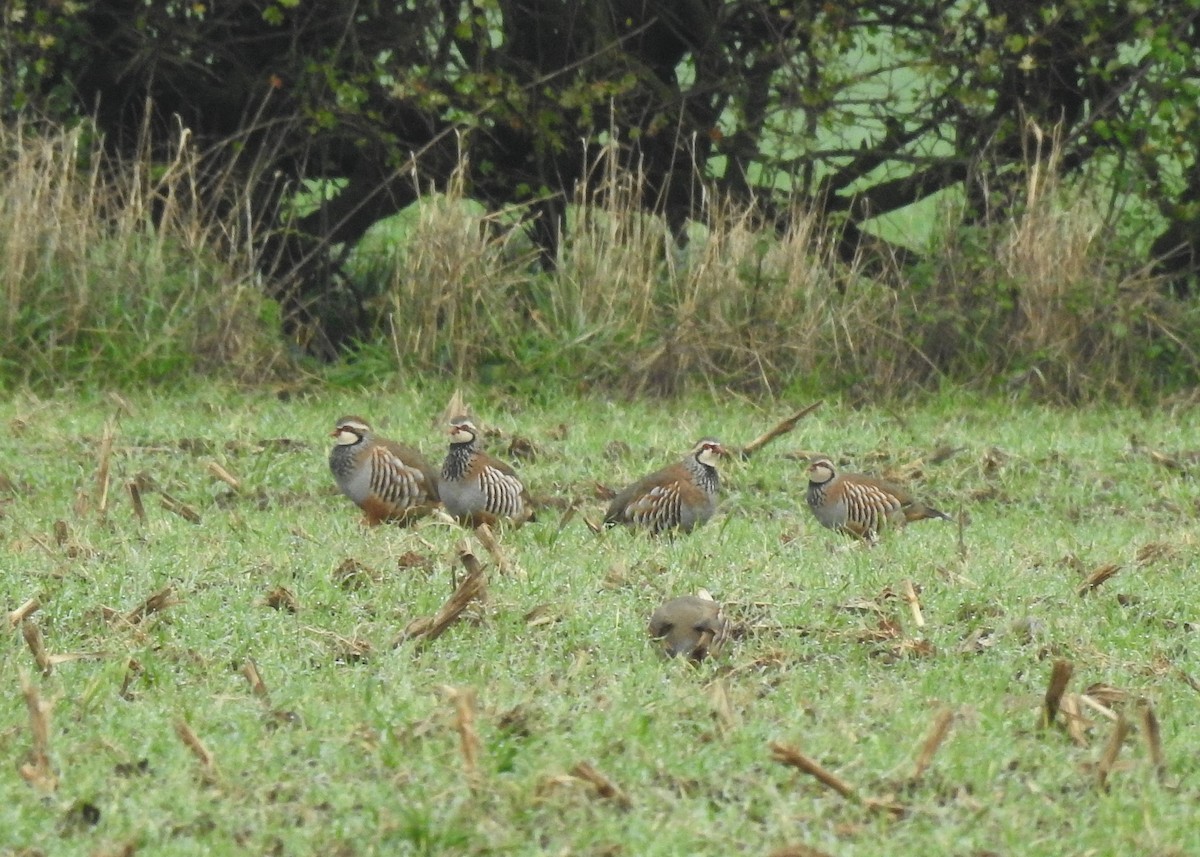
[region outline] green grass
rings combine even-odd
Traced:
[[[557,513],[502,538],[515,572],[488,577],[489,601],[423,649],[391,643],[411,619],[433,613],[449,594],[464,531],[445,524],[367,530],[333,486],[325,461],[333,418],[357,411],[440,460],[444,440],[432,422],[449,397],[445,388],[275,396],[210,387],[163,396],[40,398],[21,393],[0,406],[0,423],[11,439],[0,451],[4,614],[36,595],[44,604],[33,616],[51,654],[102,653],[39,676],[20,630],[12,630],[0,656],[0,854],[758,854],[799,843],[832,855],[1182,854],[1200,851],[1196,693],[1181,675],[1200,676],[1193,584],[1198,564],[1193,411],[1053,408],[962,397],[877,411],[831,401],[749,462],[728,466],[723,511],[693,537],[653,542],[618,530],[594,537],[577,518],[556,536]],[[520,401],[473,389],[467,395],[501,455],[513,433],[531,439],[541,454],[520,468],[535,493],[582,498],[584,515],[600,518],[594,482],[617,486],[678,456],[702,433],[743,445],[804,401],[767,407],[729,398],[630,403],[601,399]],[[915,491],[950,513],[969,516],[962,556],[955,526],[926,521],[862,550],[819,528],[803,506],[803,451],[829,452],[866,471],[912,473]],[[1161,723],[1167,773],[1156,781],[1133,702],[1117,706],[1134,724],[1105,792],[1092,773],[1112,726],[1096,716],[1085,747],[1035,723],[1053,661],[1059,657],[1074,663],[1073,693],[1102,681],[1149,700]],[[645,621],[662,598],[708,587],[743,629],[722,660],[696,668],[658,661],[645,637]],[[20,677],[54,703],[49,745],[59,787],[42,796],[17,774],[33,745]],[[910,810],[900,819],[854,804],[771,758],[772,741],[795,746],[869,796],[895,799]],[[481,750],[475,788],[466,780],[448,688],[473,688]],[[199,525],[169,513],[148,490],[144,526],[135,519],[124,485],[141,474],[201,514]],[[948,706],[956,719],[925,777],[910,782],[914,756],[937,711]],[[95,510],[97,456],[107,420],[116,418],[108,516]],[[627,809],[568,774],[579,762],[591,763],[629,796]],[[178,602],[135,626],[114,620],[169,584]],[[1075,594],[1084,574],[1107,562],[1123,569],[1089,596]],[[175,732],[185,721],[215,760],[208,772]],[[349,557],[377,574],[347,588],[333,573]],[[918,628],[900,594],[906,579],[918,587],[926,626]],[[248,658],[257,664],[270,700],[256,698],[241,671]],[[294,593],[299,612],[270,608],[266,596],[280,586]],[[207,472],[213,459],[243,482],[238,494]],[[962,448],[939,465],[928,461],[939,446]],[[1170,454],[1184,469],[1166,468],[1150,452]],[[716,717],[718,687],[733,718]],[[1161,545],[1161,555],[1139,563],[1145,545]],[[415,553],[426,567],[400,568]]]

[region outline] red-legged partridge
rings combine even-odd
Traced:
[[[355,416],[346,416],[338,420],[331,435],[336,440],[329,457],[329,466],[341,491],[363,510],[367,523],[374,525],[386,521],[406,522],[429,512],[438,503],[438,483],[436,472],[422,454],[409,446],[375,436],[366,420]]]
[[[498,520],[507,519],[519,524],[532,518],[528,494],[521,480],[510,466],[488,455],[477,447],[479,431],[468,417],[455,417],[449,424],[450,447],[442,467],[439,483],[440,496],[447,511],[462,523],[474,526],[484,523],[494,525]]]
[[[951,519],[944,513],[915,499],[905,489],[876,478],[856,473],[839,473],[830,459],[818,456],[811,461],[808,470],[807,504],[819,522],[825,527],[844,532],[869,540],[875,540],[886,525],[901,526],[909,522],[930,518]]]
[[[728,637],[729,625],[719,604],[703,591],[700,595],[679,597],[666,601],[653,614],[648,627],[649,635],[666,657],[684,655],[696,663],[709,656],[717,657]]]
[[[712,438],[702,438],[681,461],[652,473],[621,491],[610,503],[605,518],[606,525],[624,524],[658,534],[676,529],[687,533],[708,521],[716,509],[719,478],[715,464],[725,451],[720,442]]]

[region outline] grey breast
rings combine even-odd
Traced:
[[[356,467],[355,450],[351,446],[339,445],[332,449],[329,458],[330,469],[340,490],[355,503],[360,503],[369,496],[371,475],[369,467]]]
[[[443,479],[440,484],[440,493],[441,499],[447,511],[452,515],[464,515],[483,509],[486,501],[486,496],[475,480],[465,481],[451,481]]]
[[[845,526],[847,521],[848,511],[844,497],[833,501],[828,495],[828,483],[820,485],[810,485],[806,497],[808,505],[821,525],[831,529],[839,529]]]

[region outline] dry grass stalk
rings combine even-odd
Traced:
[[[20,682],[28,713],[32,740],[32,747],[25,761],[19,767],[19,773],[26,782],[43,794],[49,794],[57,790],[58,780],[51,763],[49,747],[51,724],[50,719],[54,703],[42,698],[36,686],[31,682],[26,674],[22,672]]]
[[[818,400],[795,413],[749,443],[740,450],[740,458],[745,460],[774,440],[792,431],[800,420],[817,409],[823,404],[823,400]]]
[[[859,794],[849,783],[795,748],[773,741],[770,745],[774,761],[796,768],[818,780],[822,784],[846,799],[857,802],[861,801]]]
[[[474,789],[478,786],[479,776],[478,762],[482,744],[475,726],[476,704],[476,694],[473,688],[456,688],[444,685],[441,692],[455,706],[455,728],[460,740],[460,751],[463,761],[464,774],[470,787]]]
[[[197,511],[192,507],[182,502],[165,492],[160,492],[160,503],[166,509],[191,523],[196,524],[201,523],[201,517]]]
[[[127,668],[123,678],[122,685],[119,693],[120,697],[126,700],[131,700],[134,698],[131,688],[133,683],[141,674],[143,669],[140,663],[136,659],[130,658],[127,664]]]
[[[240,481],[232,475],[223,467],[217,462],[213,460],[209,460],[206,465],[207,471],[213,476],[226,484],[235,491],[240,491]]]
[[[110,483],[110,471],[111,457],[115,433],[114,421],[110,419],[105,422],[98,459],[98,463],[96,479],[96,508],[98,517],[103,520],[107,514]]]
[[[145,510],[141,495],[141,490],[136,480],[131,480],[126,484],[135,516],[140,524],[146,524],[147,519]]]
[[[178,600],[174,598],[174,591],[172,586],[168,586],[148,597],[144,602],[126,613],[122,618],[128,625],[137,625],[150,616],[178,603]]]
[[[613,801],[623,808],[627,809],[632,806],[632,802],[628,795],[610,779],[604,775],[588,762],[580,762],[570,770],[570,774],[591,784],[597,796],[603,799]]]
[[[954,712],[950,708],[944,707],[937,712],[929,729],[918,751],[914,764],[914,769],[910,779],[915,781],[921,778],[932,762],[935,755],[949,733],[954,717]]]
[[[486,596],[486,573],[465,542],[460,545],[460,558],[469,572],[452,594],[433,617],[420,617],[410,622],[393,644],[395,646],[410,640],[415,640],[420,645],[424,645],[434,640],[459,618],[464,610],[473,602]]]
[[[253,695],[258,698],[269,704],[269,694],[267,689],[256,664],[252,658],[247,658],[242,667],[242,673],[249,684]]]
[[[1071,740],[1078,746],[1087,746],[1088,742],[1086,731],[1086,727],[1092,724],[1083,716],[1081,695],[1073,693],[1066,693],[1061,698],[1059,704],[1063,724]]]
[[[10,627],[14,628],[25,620],[38,610],[41,606],[40,600],[36,597],[31,597],[17,608],[9,613],[8,620]]]
[[[211,753],[185,720],[181,719],[174,724],[175,732],[184,745],[190,750],[200,763],[206,773],[216,773],[215,760]]]
[[[1081,597],[1089,593],[1117,574],[1121,569],[1121,565],[1109,563],[1101,566],[1096,569],[1081,583],[1077,589],[1077,594]]]
[[[791,844],[775,850],[769,853],[768,857],[831,857],[828,853],[806,845],[800,844]]]
[[[1147,747],[1156,778],[1161,782],[1165,776],[1166,772],[1165,758],[1162,744],[1160,724],[1153,707],[1148,701],[1142,701],[1139,705],[1139,711],[1141,723],[1141,731]]]
[[[507,573],[511,570],[508,561],[493,531],[489,525],[485,523],[475,528],[474,533],[479,542],[487,551],[498,569],[503,573]],[[468,574],[473,571],[471,563],[477,568],[478,562],[464,543],[459,549],[460,559],[467,568]]]
[[[1062,698],[1073,672],[1073,663],[1064,659],[1059,659],[1054,662],[1050,679],[1048,685],[1041,714],[1041,725],[1044,729],[1054,723]]]
[[[709,700],[713,710],[713,714],[721,731],[725,733],[732,731],[738,724],[738,719],[729,698],[727,683],[723,680],[716,680],[709,686]]]
[[[45,648],[40,630],[36,623],[31,620],[26,620],[21,623],[22,634],[43,676],[51,675],[53,664]]]
[[[908,604],[915,623],[918,628],[924,628],[926,623],[919,600],[912,581],[906,579],[903,584],[903,595],[904,599]]]
[[[1123,716],[1118,718],[1096,766],[1097,785],[1102,790],[1107,788],[1107,780],[1115,765],[1125,738],[1130,728],[1128,721]]]

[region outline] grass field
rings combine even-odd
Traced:
[[[1200,684],[1195,578],[1200,563],[1195,408],[1057,410],[1015,402],[947,397],[917,405],[857,411],[832,400],[751,459],[726,466],[723,508],[711,524],[686,539],[654,541],[617,530],[596,537],[580,519],[603,514],[595,483],[616,487],[678,456],[705,433],[740,447],[806,402],[553,400],[534,405],[469,389],[466,396],[502,458],[517,435],[537,452],[517,464],[535,494],[581,499],[580,513],[559,532],[559,510],[502,537],[506,574],[468,532],[446,523],[364,529],[325,465],[333,419],[356,411],[440,461],[446,388],[353,394],[325,389],[290,396],[210,387],[168,395],[12,397],[0,406],[0,529],[7,642],[0,656],[0,852],[7,855],[434,854],[1151,855],[1200,854]],[[897,477],[966,526],[923,521],[867,550],[818,527],[803,504],[805,451],[829,453],[852,467]],[[724,603],[738,630],[722,659],[696,667],[658,660],[644,634],[649,614],[663,598],[705,587]],[[394,643],[411,620],[434,613],[451,593],[464,538],[488,568],[487,598],[434,641]],[[1074,667],[1060,708],[1081,711],[1080,729],[1038,726],[1054,663]],[[847,795],[776,759],[771,745],[789,747],[847,783]],[[140,484],[146,519],[138,520],[126,486]],[[1120,570],[1088,591],[1087,576],[1111,563]],[[8,618],[32,597],[41,603],[21,624]],[[215,475],[214,463],[239,482],[236,490]],[[941,745],[926,737],[950,717]]]

